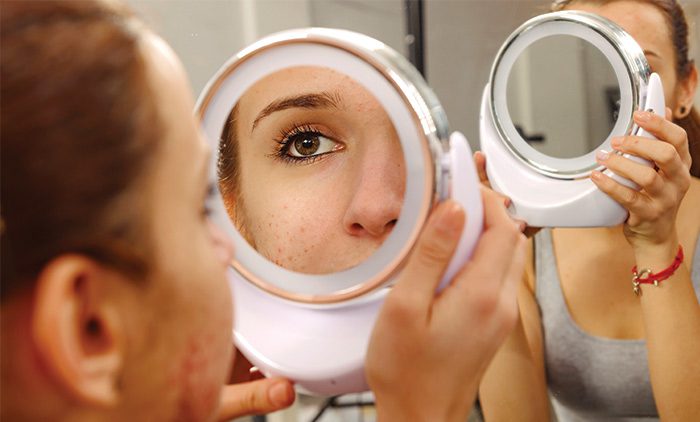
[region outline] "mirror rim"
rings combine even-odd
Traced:
[[[332,304],[346,301],[374,291],[390,282],[409,254],[435,201],[445,198],[447,178],[441,166],[441,159],[447,148],[449,131],[446,116],[436,97],[416,70],[403,57],[384,44],[370,37],[350,31],[324,28],[303,28],[272,34],[248,46],[225,63],[204,88],[197,102],[195,114],[202,125],[212,101],[228,78],[246,62],[274,48],[296,44],[315,44],[336,48],[357,58],[377,71],[399,96],[413,122],[413,130],[421,141],[418,147],[422,154],[421,158],[425,169],[422,199],[416,224],[410,231],[407,242],[396,253],[394,248],[388,265],[367,280],[339,288],[330,293],[312,294],[295,292],[284,288],[279,282],[264,279],[252,271],[247,263],[240,260],[240,244],[236,243],[237,250],[231,266],[249,282],[261,289],[276,296],[299,303],[310,304]],[[306,277],[332,277],[343,272],[326,274],[322,276],[298,273],[282,269]],[[265,74],[258,72],[257,81],[286,67],[278,67]],[[217,197],[220,202],[221,195],[215,178]],[[282,268],[264,258],[270,267]],[[229,220],[228,224],[239,235],[238,231]],[[217,154],[213,154],[212,163],[216,161]],[[362,267],[364,262],[351,269]],[[209,144],[213,144],[213,140],[208,139]]]
[[[624,79],[628,82],[631,93],[629,114],[621,109],[612,131],[599,147],[609,147],[610,137],[623,134],[615,132],[618,127],[623,126],[627,135],[635,129],[632,114],[642,104],[651,71],[643,51],[633,38],[618,25],[602,16],[587,12],[567,10],[540,15],[529,20],[516,29],[503,44],[494,61],[489,78],[490,90],[489,95],[491,112],[494,124],[502,142],[517,159],[540,174],[551,178],[570,180],[587,178],[593,170],[605,169],[594,160],[595,150],[582,156],[571,158],[559,158],[546,156],[527,144],[523,138],[509,128],[514,126],[507,108],[507,100],[505,95],[499,100],[498,91],[506,93],[507,87],[503,88],[497,85],[497,81],[502,80],[508,81],[513,64],[519,56],[515,57],[509,68],[501,68],[504,57],[516,46],[523,50],[538,41],[553,35],[566,35],[580,39],[596,47],[606,58],[613,69],[618,80]],[[528,41],[523,41],[523,37],[535,30],[553,22],[571,26],[571,31],[535,35]],[[602,39],[613,48],[626,70],[626,74],[620,75],[610,56],[593,42],[595,38]],[[573,32],[581,29],[591,36],[587,38]],[[623,103],[626,87],[618,86]],[[541,162],[545,156],[548,163]],[[572,162],[574,167],[570,169],[561,167],[571,167]],[[505,72],[505,78],[499,77]],[[578,165],[582,161],[587,164]]]

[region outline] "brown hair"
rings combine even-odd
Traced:
[[[145,173],[156,146],[158,133],[155,105],[151,103],[140,41],[142,31],[138,22],[124,6],[105,2],[64,0],[60,1],[2,1],[0,10],[1,52],[1,128],[2,300],[18,289],[29,287],[42,268],[53,258],[64,253],[84,254],[122,271],[142,275],[147,272],[148,243],[142,215],[147,208],[145,201],[134,200],[136,180]]]
[[[256,244],[251,232],[248,228],[250,225],[247,220],[247,216],[245,212],[244,197],[239,193],[240,175],[240,162],[237,131],[238,127],[237,122],[240,101],[233,108],[226,121],[218,146],[217,172],[219,189],[221,193],[228,214],[243,237],[255,248]]]
[[[232,110],[228,117],[224,127],[218,147],[217,171],[219,183],[219,187],[226,206],[230,213],[232,213],[239,184],[238,147],[237,134],[238,102]]]
[[[662,12],[666,21],[674,48],[676,57],[676,73],[678,80],[682,81],[687,79],[695,65],[693,60],[689,59],[688,26],[684,11],[680,4],[675,0],[634,0],[652,5]],[[700,177],[700,114],[693,104],[690,111],[685,117],[678,119],[674,118],[674,122],[687,131],[690,152],[692,159],[691,174],[696,177]],[[577,3],[607,4],[618,0],[554,0],[550,9],[554,11],[562,10],[571,5]]]

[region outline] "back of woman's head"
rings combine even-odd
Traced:
[[[124,271],[142,274],[147,270],[145,228],[138,217],[147,206],[147,201],[137,198],[136,181],[146,170],[158,132],[155,108],[149,97],[142,54],[139,47],[141,28],[137,20],[123,6],[106,2],[72,1],[26,1],[2,2],[0,13],[1,49],[1,131],[2,301],[15,291],[29,287],[38,273],[52,258],[64,253],[80,253]]]
[[[671,40],[675,55],[675,67],[677,79],[682,82],[689,77],[695,65],[689,54],[689,29],[684,10],[677,0],[634,0],[639,2],[652,5],[663,15]],[[693,160],[691,174],[696,177],[700,177],[700,114],[695,106],[692,106],[682,118],[674,118],[674,122],[684,128],[688,135],[690,152]],[[550,6],[553,11],[563,10],[576,4],[596,4],[603,5],[621,0],[554,0]]]

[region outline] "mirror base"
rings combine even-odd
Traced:
[[[364,359],[371,332],[387,291],[383,289],[360,299],[329,307],[317,308],[285,300],[258,289],[233,270],[229,269],[228,276],[234,298],[234,338],[236,346],[250,362],[266,376],[280,376],[293,380],[298,391],[312,395],[327,396],[368,391],[364,375]]]
[[[626,210],[611,198],[598,189],[589,178],[574,180],[566,180],[554,179],[537,173],[518,160],[503,144],[494,125],[489,102],[490,88],[487,84],[482,99],[480,122],[481,148],[487,159],[487,171],[492,187],[510,198],[513,204],[511,210],[515,217],[524,221],[531,227],[593,227],[614,226],[623,223],[627,216]]]

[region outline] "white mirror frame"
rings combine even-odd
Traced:
[[[490,78],[490,104],[495,126],[503,143],[520,161],[540,174],[553,178],[570,180],[588,177],[591,171],[596,169],[601,170],[595,159],[595,151],[601,148],[611,151],[609,143],[612,137],[632,133],[636,130],[632,117],[633,112],[638,109],[640,104],[644,104],[645,90],[649,80],[650,70],[643,52],[631,36],[614,23],[603,17],[590,13],[574,11],[561,11],[538,16],[528,21],[513,32],[500,49],[492,67]],[[617,120],[609,136],[602,142],[600,147],[589,153],[578,157],[568,158],[556,158],[541,153],[527,143],[517,132],[508,111],[506,94],[508,79],[515,62],[524,50],[537,41],[553,35],[570,35],[591,43],[608,59],[616,75],[621,95],[621,102]]]
[[[218,143],[228,115],[245,91],[264,77],[286,68],[304,66],[318,66],[332,69],[351,77],[374,95],[386,111],[398,134],[403,149],[407,172],[404,202],[396,225],[383,245],[366,261],[352,268],[332,274],[312,275],[291,271],[273,263],[254,250],[235,228],[229,218],[220,195],[212,202],[213,219],[233,240],[237,252],[232,267],[246,279],[265,291],[292,301],[310,304],[328,304],[346,301],[377,289],[389,283],[408,255],[435,201],[445,199],[449,193],[441,164],[448,147],[449,131],[445,114],[437,99],[414,68],[401,56],[377,40],[349,31],[320,28],[309,28],[282,32],[265,38],[240,52],[222,67],[204,89],[197,103],[197,110],[204,132],[214,151],[218,151]],[[217,155],[212,155],[209,180],[218,188],[216,165]]]

